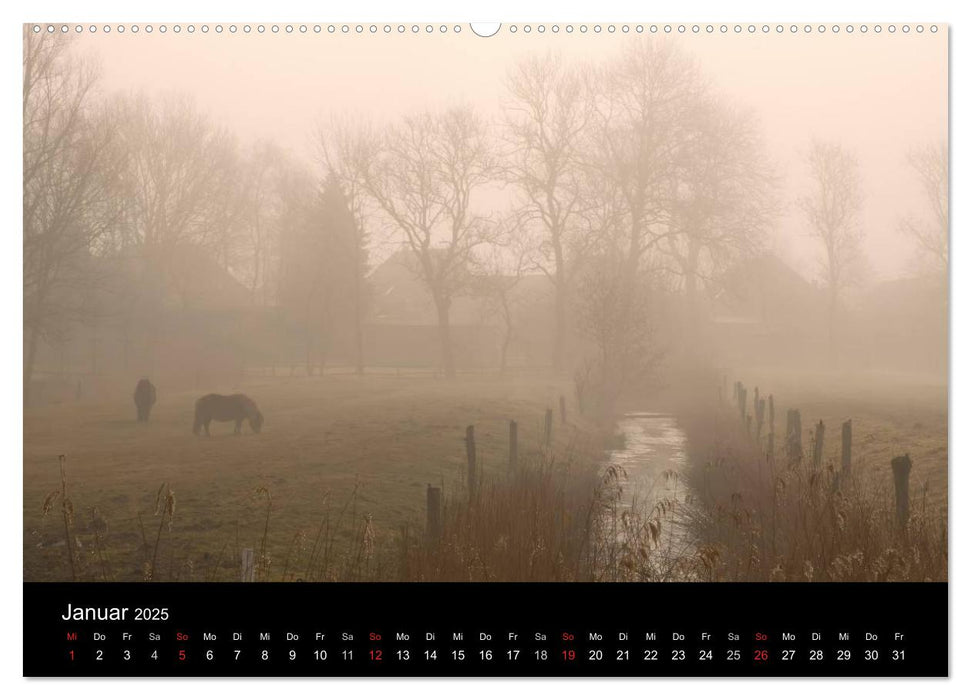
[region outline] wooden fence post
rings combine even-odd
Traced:
[[[466,435],[465,439],[467,451],[468,477],[468,489],[471,498],[475,491],[476,479],[476,450],[474,430],[474,425],[469,425],[466,429]]]
[[[544,438],[546,447],[550,447],[552,439],[553,417],[553,409],[547,408],[545,415],[545,429]]]
[[[509,471],[515,471],[518,465],[518,423],[514,420],[509,420]]]
[[[897,525],[902,529],[906,529],[909,518],[909,477],[912,466],[908,453],[903,456],[894,457],[891,461],[894,482],[896,506],[896,515]]]
[[[747,395],[747,391],[744,386],[739,383],[739,408],[740,418],[744,426],[746,422]]]
[[[812,459],[813,469],[818,471],[822,466],[825,426],[821,419],[816,426],[814,433],[812,449]]]
[[[787,455],[790,462],[794,462],[799,460],[803,457],[802,442],[801,419],[800,411],[795,409],[790,409],[787,414],[787,434],[786,438],[787,450]]]
[[[765,408],[765,399],[761,398],[757,400],[755,408],[756,414],[756,438],[760,440],[764,420]]]
[[[771,461],[774,457],[774,432],[770,432],[767,436],[767,446],[766,453]]]
[[[566,400],[564,396],[560,395],[559,399],[559,403],[561,419],[561,424],[566,424],[567,420],[567,413]]]
[[[440,540],[442,527],[441,518],[441,489],[428,484],[426,492],[426,543],[431,544],[437,543]]]
[[[849,474],[851,470],[851,449],[852,433],[851,420],[847,420],[842,425],[842,438],[841,461],[842,470],[844,474]]]
[[[246,548],[241,550],[241,582],[253,582],[255,579],[255,567],[254,550],[251,548]]]

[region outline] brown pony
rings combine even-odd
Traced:
[[[207,437],[210,433],[209,427],[210,421],[235,421],[235,434],[241,433],[242,420],[247,420],[254,433],[259,433],[264,420],[262,414],[253,400],[242,394],[235,394],[227,396],[216,394],[209,394],[197,400],[195,406],[195,414],[193,432],[198,435],[200,428],[204,427]]]
[[[142,378],[137,384],[133,397],[136,405],[137,417],[137,422],[147,422],[152,408],[156,400],[156,387],[146,378]],[[80,381],[78,387],[78,392],[80,392]]]

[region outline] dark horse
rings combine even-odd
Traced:
[[[152,408],[156,400],[156,387],[146,378],[142,378],[137,384],[134,394],[134,400],[137,411],[137,422],[147,422]]]
[[[211,421],[235,421],[235,434],[241,433],[242,421],[247,420],[254,433],[259,433],[263,423],[263,416],[253,400],[242,394],[235,394],[227,396],[216,394],[209,394],[197,400],[195,407],[195,415],[193,429],[194,434],[199,434],[200,428],[204,428],[207,436],[209,435],[209,425]]]

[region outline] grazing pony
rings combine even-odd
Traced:
[[[194,434],[199,434],[200,428],[204,428],[207,436],[210,435],[209,428],[210,421],[235,421],[235,433],[240,434],[243,420],[247,420],[254,433],[259,433],[264,420],[262,414],[253,400],[242,394],[235,394],[227,396],[218,394],[208,394],[197,400],[195,404],[195,415],[193,429]]]

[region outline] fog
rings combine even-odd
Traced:
[[[66,521],[61,531],[25,512],[25,576],[86,578],[125,579],[234,578],[242,556],[244,580],[296,580],[290,560],[306,555],[307,579],[764,580],[938,579],[946,576],[946,520],[948,333],[948,30],[868,31],[700,33],[503,31],[488,40],[470,32],[355,31],[218,33],[211,31],[24,32],[24,318],[25,502],[42,499],[44,519],[59,498]],[[718,521],[743,500],[748,508],[801,513],[767,538],[750,520]],[[896,532],[920,524],[906,567],[886,571]],[[87,564],[66,515],[84,505],[90,517]],[[131,544],[154,493],[156,543]],[[327,560],[302,544],[317,521],[328,524]],[[912,513],[904,490],[912,466],[924,489],[921,511]],[[536,557],[536,542],[557,542],[529,572],[515,567]],[[323,509],[344,503],[333,533]],[[891,507],[885,484],[892,459],[896,500]],[[808,520],[823,524],[792,550]],[[190,494],[176,520],[174,488]],[[426,527],[407,529],[425,503]],[[235,547],[215,553],[234,525]],[[593,513],[580,525],[565,512]],[[106,537],[105,518],[123,522]]]
[[[758,361],[753,338],[735,339],[733,326],[808,329],[793,359],[845,367],[874,363],[899,371],[941,373],[945,365],[946,188],[947,32],[899,34],[731,34],[672,36],[503,32],[487,40],[465,32],[333,34],[323,31],[236,34],[82,33],[58,49],[57,70],[84,75],[83,111],[112,185],[87,193],[104,215],[82,235],[109,298],[141,274],[150,280],[138,294],[119,292],[135,305],[123,312],[90,299],[85,311],[70,290],[92,271],[47,278],[57,260],[27,255],[28,365],[39,351],[49,368],[53,350],[78,356],[78,334],[65,331],[73,313],[94,317],[155,313],[169,301],[234,310],[246,296],[264,315],[278,309],[290,339],[255,342],[275,348],[234,349],[234,365],[284,363],[365,365],[365,335],[378,365],[398,362],[375,347],[393,345],[385,325],[438,325],[438,362],[430,346],[408,361],[451,370],[449,324],[467,327],[458,345],[490,346],[464,362],[469,366],[518,364],[568,370],[609,332],[591,320],[606,313],[582,288],[601,274],[582,269],[589,254],[628,269],[624,304],[635,303],[658,355],[679,356],[701,336],[713,341],[705,360],[717,366],[785,362],[778,345]],[[413,188],[422,176],[387,179],[432,150],[435,130],[452,139],[450,156],[472,166],[461,183],[440,183],[439,202],[415,204]],[[347,215],[353,259],[337,261],[308,222],[320,192],[330,192],[333,217]],[[644,136],[666,141],[672,150],[695,138],[709,139],[694,155],[623,154]],[[134,362],[129,338],[108,340],[101,366]],[[159,179],[184,177],[186,168],[194,190],[173,198]],[[888,294],[907,297],[900,318],[886,317],[878,300]],[[665,115],[651,113],[654,98],[684,101]],[[846,191],[843,202],[824,202],[830,178]],[[303,245],[319,246],[328,263],[303,254]],[[441,249],[448,261],[421,260],[427,249]],[[220,300],[205,300],[207,283],[219,288]],[[166,148],[183,160],[165,170]],[[638,97],[637,81],[660,92]],[[175,231],[163,230],[171,216],[183,216]],[[72,301],[60,307],[50,299],[60,292]],[[78,89],[64,74],[57,89]],[[551,127],[554,141],[532,142]],[[626,167],[654,170],[630,177]],[[462,212],[449,203],[465,194]],[[355,289],[349,307],[341,289]],[[825,220],[840,207],[843,221]]]
[[[579,61],[598,61],[617,53],[632,37],[606,33],[512,34],[506,31],[488,39],[474,37],[466,26],[463,33],[403,34],[355,34],[327,33],[326,24],[320,34],[253,33],[220,36],[85,34],[79,44],[101,58],[105,89],[192,94],[199,106],[246,139],[270,138],[300,156],[312,156],[308,143],[319,121],[333,112],[365,115],[379,122],[419,109],[467,101],[483,114],[495,116],[505,95],[504,80],[507,69],[523,56],[551,51]],[[715,87],[758,118],[770,155],[784,174],[782,197],[787,204],[799,196],[804,174],[800,165],[811,136],[839,139],[856,152],[863,174],[866,203],[863,215],[874,276],[882,279],[912,272],[913,243],[898,232],[897,218],[923,205],[905,161],[906,151],[916,144],[946,139],[948,124],[947,31],[904,34],[819,34],[791,36],[790,32],[748,35],[720,34],[716,25],[715,33],[674,39],[696,58]],[[772,241],[793,265],[812,265],[817,257],[798,217],[783,217]]]

